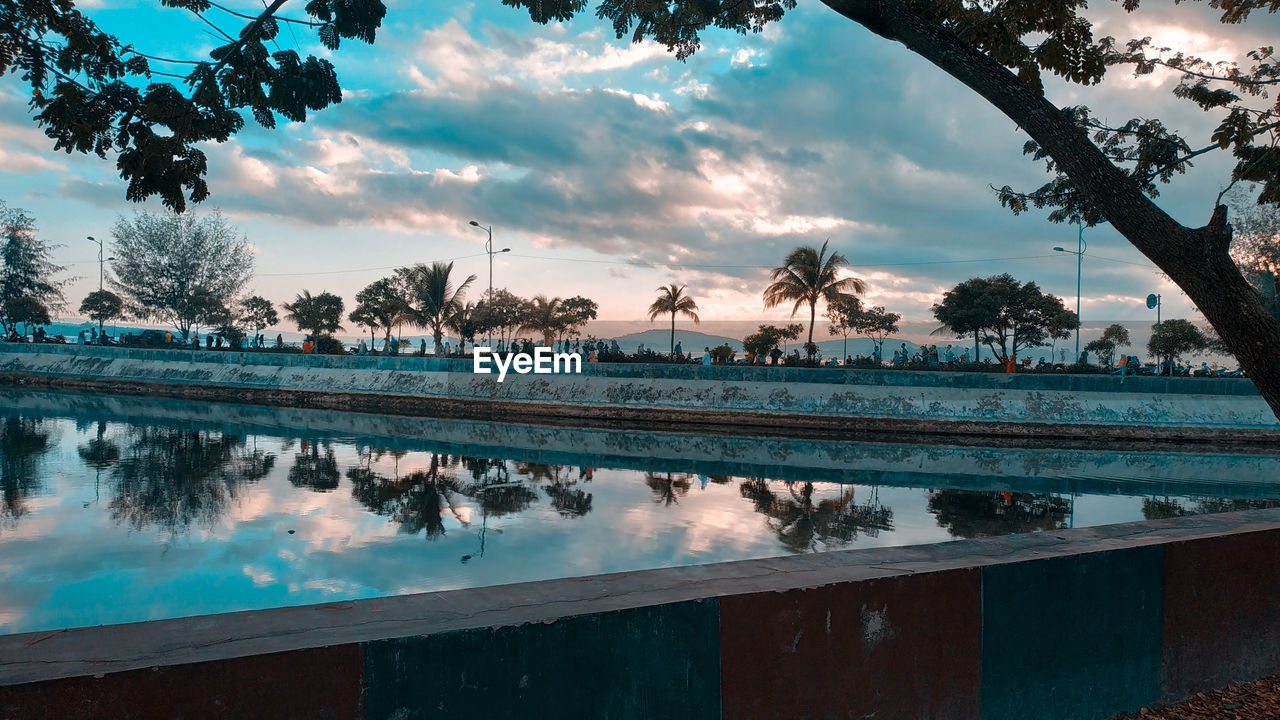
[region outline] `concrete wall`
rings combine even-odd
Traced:
[[[511,718],[746,718],[1090,719],[1183,698],[1195,692],[1280,672],[1280,511],[1268,510],[921,546],[827,553],[129,625],[0,637],[0,716],[8,718]]]
[[[366,358],[264,353],[150,350],[42,345],[0,345],[0,379],[30,379],[54,384],[124,388],[167,387],[174,393],[194,392],[200,388],[228,388],[263,397],[280,392],[383,397],[398,412],[406,412],[406,398],[419,398],[422,414],[459,413],[482,406],[495,415],[535,415],[549,407],[563,417],[586,417],[643,411],[658,419],[725,422],[749,412],[774,418],[854,419],[949,423],[1039,423],[1063,426],[1106,425],[1131,427],[1280,429],[1280,423],[1247,380],[1183,378],[1116,378],[1105,376],[1032,375],[743,367],[712,367],[636,364],[587,364],[580,375],[510,375],[500,384],[494,375],[473,375],[469,361],[411,357]]]

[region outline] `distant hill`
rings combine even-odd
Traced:
[[[737,352],[742,352],[742,342],[738,339],[676,328],[675,340],[681,344],[684,352],[700,352],[707,347],[716,347],[726,343]],[[668,328],[664,330],[655,329],[621,336],[615,338],[624,352],[634,353],[641,343],[648,349],[663,352],[669,351],[671,344],[671,332]]]

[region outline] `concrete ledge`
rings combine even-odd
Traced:
[[[815,717],[1100,718],[1230,681],[1248,680],[1280,671],[1280,617],[1268,599],[1280,591],[1280,575],[1257,573],[1258,563],[1274,563],[1280,541],[1280,510],[1264,510],[921,546],[849,551],[580,578],[305,607],[0,637],[0,715],[7,717],[90,717],[89,710],[118,717],[144,716],[128,709],[145,702],[159,716],[173,716],[178,703],[197,708],[182,717],[216,717],[226,707],[165,694],[158,684],[219,668],[253,667],[297,685],[327,670],[305,662],[317,647],[364,658],[360,681],[332,701],[325,717],[561,717],[567,708],[584,717]],[[1212,627],[1197,630],[1202,618],[1191,598],[1212,596]],[[1234,558],[1206,573],[1199,561],[1226,548]],[[121,699],[111,688],[142,682],[139,695]],[[1225,646],[1234,659],[1206,674]],[[810,686],[843,692],[775,693]],[[879,682],[871,687],[858,668],[868,669]]]

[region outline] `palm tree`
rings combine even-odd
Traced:
[[[698,308],[693,298],[684,294],[685,285],[677,287],[674,283],[658,288],[659,296],[648,309],[651,322],[661,315],[671,313],[671,340],[670,351],[674,353],[675,342],[674,335],[676,314],[682,314],[692,319],[696,324],[700,323],[700,319],[696,312]]]
[[[557,335],[563,327],[562,309],[563,301],[558,297],[549,299],[544,295],[538,295],[531,299],[524,321],[517,331],[522,332],[526,330],[542,334],[547,347],[553,347]]]
[[[446,324],[447,328],[457,333],[459,338],[459,353],[464,353],[466,348],[466,341],[474,339],[475,329],[475,316],[476,304],[470,301],[459,305]]]
[[[440,355],[442,351],[442,339],[444,330],[449,321],[462,306],[466,290],[477,279],[473,273],[455,288],[450,277],[454,263],[433,262],[430,266],[419,264],[406,268],[401,268],[396,271],[397,278],[406,290],[411,303],[410,312],[415,324],[430,329],[433,337],[435,354]]]
[[[816,304],[821,298],[830,304],[865,291],[865,285],[860,278],[837,278],[840,269],[849,265],[847,258],[836,251],[827,256],[828,239],[820,249],[801,246],[792,251],[786,258],[782,266],[774,269],[772,276],[774,282],[765,289],[763,297],[766,309],[794,301],[792,316],[805,304],[809,304],[811,316],[806,350],[813,355],[813,331],[816,318]]]

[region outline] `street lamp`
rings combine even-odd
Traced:
[[[492,226],[483,226],[474,220],[470,220],[469,225],[486,230],[488,237],[485,248],[489,261],[489,298],[491,303],[493,296],[493,255],[510,252],[511,248],[506,248],[496,251],[493,248]],[[492,329],[490,329],[488,340],[489,345],[492,346]]]
[[[99,248],[98,259],[100,269],[99,288],[100,292],[103,288],[103,266],[104,262],[103,253],[103,243],[92,236],[87,236],[88,240],[97,244]],[[106,261],[114,261],[115,257],[108,257]]]
[[[1080,317],[1081,277],[1082,259],[1087,249],[1087,244],[1083,239],[1083,224],[1078,224],[1078,247],[1077,251],[1073,251],[1067,250],[1062,247],[1053,247],[1054,251],[1077,255],[1077,301],[1076,305],[1077,317],[1077,326],[1075,334],[1075,352],[1076,364],[1080,361],[1079,335],[1081,322]]]

